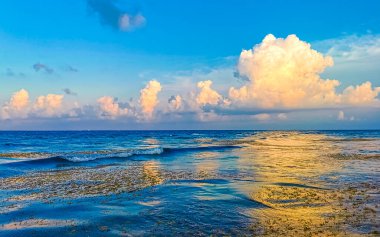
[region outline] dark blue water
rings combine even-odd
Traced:
[[[130,235],[232,235],[291,234],[297,233],[312,234],[321,232],[327,234],[363,234],[374,233],[378,230],[380,165],[380,131],[86,131],[14,132],[2,131],[0,135],[0,236],[42,235],[46,236],[69,235],[79,236]],[[354,195],[366,197],[356,206],[352,205],[352,190],[356,190]],[[329,215],[338,215],[335,219],[324,226],[319,221]],[[306,212],[310,217],[307,223],[311,228],[299,225],[304,218]],[[338,214],[350,212],[356,219],[352,219]],[[279,218],[275,224],[268,222],[269,218],[274,220],[283,214],[285,219]],[[321,213],[313,207],[317,205],[325,207]],[[298,197],[293,193],[301,193]]]

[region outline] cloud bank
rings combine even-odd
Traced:
[[[7,102],[1,107],[0,114],[0,119],[5,120],[9,119],[13,119],[33,117],[57,117],[65,113],[64,109],[62,106],[64,96],[57,94],[49,94],[45,96],[38,96],[32,104],[30,101],[29,91],[22,89],[13,94],[8,102]]]
[[[27,90],[22,89],[11,95],[10,99],[2,105],[0,112],[0,118],[4,120],[17,119],[24,119],[29,117],[82,119],[130,121],[137,123],[146,123],[182,121],[191,122],[211,122],[250,121],[254,123],[266,123],[270,121],[276,121],[287,122],[292,120],[291,113],[305,113],[312,111],[332,111],[329,116],[335,121],[346,122],[357,121],[357,114],[351,109],[356,108],[380,108],[379,96],[380,92],[380,87],[376,87],[369,81],[353,85],[342,87],[341,82],[335,79],[325,78],[322,73],[328,68],[335,67],[333,58],[312,49],[311,45],[301,40],[295,35],[290,35],[285,38],[277,38],[270,34],[265,37],[262,42],[247,50],[243,50],[238,59],[236,69],[223,70],[222,74],[230,73],[230,82],[218,80],[220,73],[215,72],[201,76],[193,76],[190,81],[183,77],[178,77],[174,83],[161,85],[158,80],[151,80],[140,90],[138,101],[131,100],[123,102],[111,95],[105,95],[99,98],[91,104],[80,106],[79,102],[65,101],[64,95],[52,94],[37,96],[33,103]],[[35,70],[47,70],[48,66],[36,63]],[[66,95],[77,95],[67,88],[63,90]],[[105,4],[104,1],[90,1],[99,4]],[[68,100],[73,100],[78,98],[69,96]],[[236,80],[237,76],[243,80]]]

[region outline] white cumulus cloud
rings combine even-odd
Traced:
[[[308,108],[338,106],[344,104],[354,105],[369,104],[377,102],[376,98],[380,92],[379,88],[372,89],[371,82],[366,82],[356,87],[349,87],[344,90],[343,94],[337,94],[336,89],[340,84],[338,80],[324,79],[319,75],[328,67],[333,66],[333,59],[329,56],[325,56],[315,50],[311,49],[310,44],[302,41],[295,35],[290,35],[286,38],[277,38],[270,34],[265,37],[261,44],[256,45],[252,50],[243,50],[240,56],[238,66],[239,74],[248,78],[249,82],[245,85],[239,88],[230,87],[229,94],[230,98],[238,105],[247,105],[255,107],[268,108]]]
[[[25,89],[21,89],[21,90],[14,93],[11,97],[9,101],[2,106],[0,116],[2,119],[19,118],[24,118],[27,116],[29,109],[28,107],[30,102],[29,101],[29,93]]]
[[[201,81],[197,83],[197,86],[200,90],[196,98],[196,102],[200,105],[203,106],[208,104],[211,105],[216,105],[223,101],[223,97],[216,91],[211,88],[212,82],[211,80],[207,80],[205,81]]]
[[[158,93],[162,90],[161,85],[158,81],[154,80],[150,80],[152,81],[149,81],[145,88],[143,88],[140,92],[140,99],[139,101],[142,112],[144,114],[145,118],[150,119],[153,117],[153,113],[155,108],[159,102],[157,97]]]
[[[65,112],[62,106],[64,96],[57,94],[49,94],[45,96],[40,96],[35,99],[34,103],[30,103],[29,91],[22,89],[16,92],[11,96],[10,100],[3,105],[1,109],[0,118],[3,119],[9,119],[26,118],[31,116],[36,117],[52,117],[61,115]]]
[[[378,99],[376,98],[380,92],[380,87],[375,87],[377,88],[372,89],[372,83],[370,82],[366,82],[362,84],[354,87],[355,86],[350,86],[346,88],[343,92],[342,97],[342,101],[344,104],[353,105],[369,105],[373,104],[374,101],[378,102]]]
[[[64,97],[63,95],[55,94],[49,94],[45,96],[39,96],[35,101],[33,106],[33,110],[38,113],[39,116],[43,116],[47,117],[56,116],[60,115],[63,111],[61,110],[62,106],[62,102]]]
[[[100,110],[101,113],[100,116],[103,117],[115,118],[120,116],[127,115],[129,111],[128,108],[121,108],[119,104],[115,98],[108,96],[103,96],[97,100]]]

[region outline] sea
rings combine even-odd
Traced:
[[[245,131],[0,131],[0,236],[315,236],[380,235],[380,130],[330,131]]]

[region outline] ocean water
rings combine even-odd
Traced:
[[[0,236],[140,236],[153,235],[157,236],[262,235],[376,235],[380,233],[380,130],[364,131],[102,131],[0,132]]]

